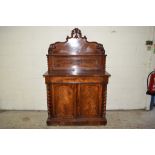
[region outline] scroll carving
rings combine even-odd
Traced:
[[[73,53],[76,55],[76,52],[74,51],[78,51],[78,55],[79,53],[81,54],[104,54],[105,52],[102,44],[95,42],[91,42],[87,41],[87,40],[86,36],[82,36],[82,33],[80,29],[76,28],[71,31],[71,36],[69,37],[68,35],[65,42],[57,42],[53,44],[50,45],[48,52],[48,54],[63,54],[60,52],[64,51],[66,51],[62,53],[65,54],[69,55]],[[77,46],[73,48],[72,49],[72,45],[75,45],[75,40],[76,41],[76,45],[79,45]],[[61,51],[59,50],[60,48],[61,50]],[[72,42],[73,40],[74,42]],[[84,52],[85,50],[85,53]]]
[[[81,30],[77,28],[76,28],[72,30],[71,35],[72,38],[81,38],[82,36]]]

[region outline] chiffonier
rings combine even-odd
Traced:
[[[106,116],[106,100],[107,88],[108,80],[110,75],[105,70],[106,58],[105,51],[102,44],[95,42],[88,42],[86,36],[82,36],[81,31],[77,28],[72,30],[70,38],[68,35],[65,42],[56,42],[50,45],[47,56],[48,66],[48,71],[44,74],[47,91],[47,100],[48,114],[47,125],[104,125],[107,123]]]

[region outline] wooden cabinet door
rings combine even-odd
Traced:
[[[67,118],[73,118],[76,114],[75,115],[76,109],[76,85],[74,84],[52,84],[52,97],[53,111],[53,115],[54,117]]]
[[[102,98],[102,85],[100,84],[79,84],[78,89],[78,113],[79,117],[94,117],[101,116]]]

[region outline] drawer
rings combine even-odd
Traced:
[[[48,82],[57,83],[100,83],[108,81],[107,80],[107,78],[105,77],[48,77]]]

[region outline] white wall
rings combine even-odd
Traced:
[[[46,101],[46,89],[44,81],[43,74],[47,69],[47,64],[46,55],[50,43],[57,41],[64,41],[66,37],[74,27],[0,27],[0,109],[4,109],[43,110],[47,110]],[[148,51],[146,51],[145,41],[153,38],[153,33],[154,27],[79,27],[82,31],[83,35],[86,35],[89,41],[97,41],[103,44],[107,55],[107,71],[112,75],[109,81],[108,90],[107,109],[144,109],[149,103],[148,97],[145,95],[146,89],[146,78],[149,71],[151,71],[153,66],[155,66],[155,55]]]

